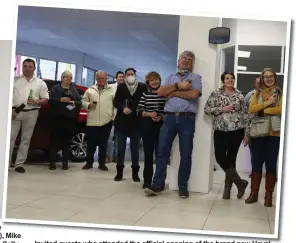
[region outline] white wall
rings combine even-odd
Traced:
[[[54,60],[56,61],[72,63],[76,64],[76,76],[77,78],[76,83],[81,84],[82,72],[83,66],[87,66],[96,70],[103,70],[112,75],[114,75],[118,71],[117,67],[111,65],[103,61],[104,60],[97,59],[89,55],[80,52],[53,47],[29,43],[27,42],[17,41],[16,46],[16,53],[20,55],[28,56],[32,56],[42,58]]]
[[[196,123],[196,127],[194,139],[194,146],[192,156],[192,168],[189,183],[189,191],[208,193],[211,189],[213,184],[213,173],[212,146],[213,142],[212,135],[212,119],[204,115],[204,106],[211,92],[217,88],[216,68],[217,52],[217,46],[208,43],[208,38],[209,30],[219,25],[219,18],[198,17],[180,16],[179,32],[178,55],[186,50],[190,50],[194,52],[196,56],[194,71],[198,73],[202,76],[203,88],[203,94],[199,101],[199,105]],[[171,163],[169,176],[170,188],[174,190],[178,189],[177,175],[180,161],[179,148],[179,141],[177,137],[173,146]]]
[[[237,21],[235,19],[231,19],[223,18],[222,21],[222,26],[225,27],[230,28],[230,39],[229,43],[222,45],[221,46],[222,48],[226,46],[233,45],[235,45],[237,42]]]
[[[231,29],[231,36],[230,41],[227,45],[254,45],[277,46],[282,46],[286,44],[287,28],[287,23],[285,22],[268,21],[258,20],[239,19],[235,19],[223,18],[222,26],[227,27]]]
[[[286,45],[287,27],[287,23],[283,22],[267,21],[254,20],[250,20],[238,19],[237,22],[237,43],[240,45],[254,45],[277,46],[282,46]]]

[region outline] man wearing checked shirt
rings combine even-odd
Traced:
[[[172,144],[177,134],[178,134],[179,138],[180,156],[181,158],[178,176],[179,196],[182,198],[189,198],[188,185],[188,181],[190,176],[192,160],[193,139],[195,130],[195,121],[197,109],[197,99],[201,96],[202,88],[201,76],[192,72],[193,66],[195,59],[194,53],[185,50],[180,56],[178,60],[178,72],[169,76],[167,80],[161,86],[158,91],[158,96],[164,96],[168,98],[164,110],[166,114],[164,120],[159,137],[159,141],[158,154],[156,160],[156,169],[151,187],[144,190],[145,194],[152,196],[153,195],[159,195],[164,190],[167,168],[167,162],[169,159]]]

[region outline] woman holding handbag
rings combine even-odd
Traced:
[[[251,192],[249,196],[244,202],[248,204],[254,203],[258,201],[258,194],[262,177],[262,169],[264,162],[266,167],[265,196],[265,200],[264,205],[267,207],[272,207],[272,196],[276,182],[277,170],[277,164],[280,142],[281,115],[282,111],[282,91],[278,86],[276,73],[266,67],[261,75],[261,87],[253,96],[249,108],[249,113],[256,114],[252,122],[251,132],[250,132],[252,147],[251,154],[253,162],[251,181]]]

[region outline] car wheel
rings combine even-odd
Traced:
[[[71,141],[70,147],[70,151],[71,161],[74,162],[82,162],[86,161],[87,155],[87,144],[86,135],[84,131],[78,131],[73,137]]]

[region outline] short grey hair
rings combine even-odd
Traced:
[[[106,77],[107,79],[107,73],[105,71],[101,70],[100,70],[96,72],[96,77],[100,74],[104,74]]]
[[[179,60],[185,56],[188,56],[193,58],[193,61],[195,61],[195,54],[191,51],[187,50],[183,52],[182,52],[179,57]]]
[[[61,74],[61,79],[62,79],[66,76],[71,76],[72,79],[73,77],[72,72],[71,72],[67,70],[65,71]]]

